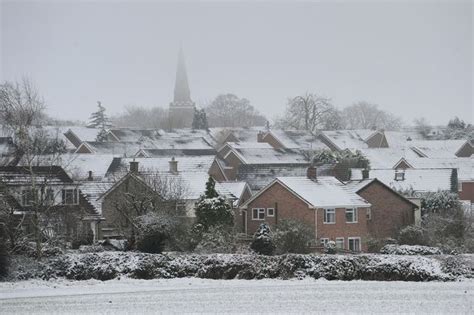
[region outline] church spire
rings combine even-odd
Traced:
[[[190,92],[187,75],[185,63],[184,55],[182,47],[180,47],[178,58],[176,77],[174,92],[174,105],[193,105],[190,97]]]

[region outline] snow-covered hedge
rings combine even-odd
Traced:
[[[61,278],[76,280],[96,279],[101,280],[107,280],[123,276],[141,279],[187,277],[195,277],[213,279],[226,279],[299,278],[303,277],[324,278],[330,280],[391,280],[408,281],[453,280],[469,271],[469,268],[461,268],[463,261],[452,261],[448,264],[441,259],[418,256],[362,255],[304,255],[292,254],[277,256],[244,255],[230,254],[196,255],[172,255],[150,254],[131,252],[102,252],[98,253],[71,253],[45,260],[37,264],[36,268],[21,268],[15,272],[15,279],[42,278],[40,279]]]
[[[387,244],[379,251],[384,254],[399,255],[439,255],[443,253],[439,248],[435,247],[424,246],[416,245],[403,245]]]

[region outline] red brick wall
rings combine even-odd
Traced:
[[[264,222],[273,227],[279,220],[288,219],[294,219],[302,221],[315,228],[315,209],[309,209],[307,204],[286,189],[277,182],[274,185],[267,189],[264,193],[248,204],[247,209],[248,213],[247,218],[247,233],[250,235],[254,234],[260,224]],[[336,224],[324,224],[324,209],[318,209],[317,222],[317,241],[319,245],[320,237],[329,238],[334,241],[336,237],[344,237],[345,248],[348,248],[348,237],[361,237],[362,250],[366,250],[367,229],[366,216],[366,209],[361,207],[358,211],[358,223],[346,223],[345,214],[345,209],[336,209]],[[265,216],[265,220],[252,220],[252,208],[276,208],[275,217],[269,217]],[[242,221],[242,217],[238,215],[236,222]]]
[[[381,238],[396,237],[399,230],[406,225],[414,224],[414,206],[407,202],[395,193],[379,182],[373,182],[358,193],[362,197],[372,205],[371,210],[371,220],[368,221],[368,230],[370,235],[375,238]]]
[[[231,169],[226,168],[225,170],[228,180],[235,180],[237,176],[237,171],[240,164],[242,163],[237,157],[234,153],[230,153],[225,160],[227,166],[229,166],[233,168]]]
[[[280,142],[276,139],[275,138],[272,134],[269,133],[265,135],[265,136],[261,142],[265,142],[269,144],[274,148],[277,149],[282,149],[284,148]]]
[[[466,142],[457,153],[456,156],[461,157],[470,157],[473,153],[474,155],[474,148],[467,142]]]
[[[388,144],[384,134],[378,132],[368,139],[367,140],[366,142],[370,149],[371,148],[387,148],[388,146]]]
[[[211,166],[209,170],[209,175],[213,177],[213,179],[217,181],[217,182],[221,182],[226,180],[222,171],[216,161],[214,161]]]
[[[459,187],[463,190],[459,191],[459,198],[462,200],[470,200],[472,204],[473,202],[474,204],[474,182],[463,182],[458,184],[461,186]]]

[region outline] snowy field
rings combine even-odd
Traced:
[[[96,313],[116,314],[169,313],[356,313],[427,313],[474,314],[474,281],[450,282],[415,282],[333,281],[308,279],[300,280],[213,280],[193,278],[148,280],[121,279],[103,282],[95,280],[81,281],[27,281],[11,283],[0,283],[0,314],[38,313],[42,314],[67,313],[85,314]]]

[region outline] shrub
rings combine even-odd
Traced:
[[[85,245],[92,245],[93,241],[93,233],[91,229],[87,229],[87,231],[79,234],[73,239],[71,243],[71,247],[74,249],[79,249],[80,246]]]
[[[400,230],[398,238],[399,244],[404,245],[425,245],[426,243],[424,232],[422,227],[411,225]]]
[[[235,236],[231,228],[223,226],[215,226],[208,228],[210,229],[202,233],[201,239],[199,243],[196,248],[196,251],[200,253],[232,253],[235,248]]]
[[[205,230],[209,229],[210,227],[223,225],[228,226],[232,226],[234,216],[231,207],[223,197],[219,195],[215,189],[215,182],[210,176],[206,186],[206,190],[204,195],[202,195],[196,205],[195,210],[197,223],[201,224]]]
[[[336,245],[337,244],[333,241],[328,241],[324,246],[324,252],[327,254],[335,254],[337,250]]]
[[[440,249],[436,247],[432,247],[416,245],[410,246],[412,245],[398,245],[390,244],[385,246],[379,251],[383,254],[404,255],[438,255],[442,253]]]
[[[398,244],[397,240],[390,238],[378,239],[380,238],[368,238],[367,240],[368,252],[371,253],[379,253],[382,248],[386,245],[393,244]]]
[[[143,252],[150,253],[160,253],[165,249],[166,241],[169,237],[170,231],[172,225],[172,221],[165,217],[160,216],[156,214],[148,214],[136,218],[137,224],[140,228],[140,232],[138,234],[136,238],[136,246],[138,250]]]
[[[9,258],[6,241],[6,239],[3,235],[3,229],[1,223],[0,225],[0,279],[6,276],[8,272]]]
[[[275,246],[270,228],[266,223],[262,223],[259,228],[254,235],[254,237],[250,247],[252,250],[261,255],[272,255],[275,249]]]
[[[289,253],[308,253],[310,250],[309,245],[314,239],[314,230],[308,225],[300,221],[296,220],[281,220],[275,230],[274,235],[274,240],[276,247],[276,252],[280,254]]]

